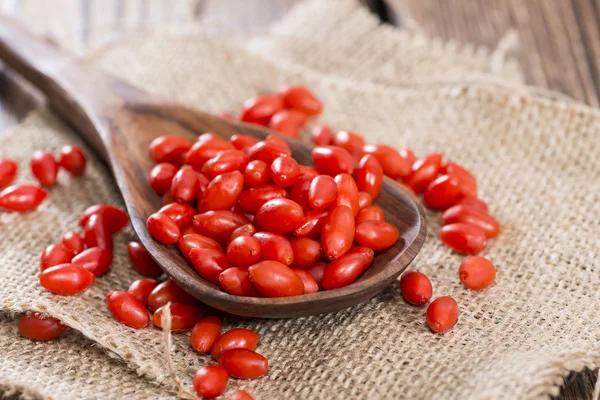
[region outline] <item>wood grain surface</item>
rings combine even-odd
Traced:
[[[455,40],[459,43],[473,43],[494,46],[510,27],[518,33],[521,45],[520,59],[528,83],[557,90],[593,106],[600,105],[600,0],[361,0],[388,22],[423,30],[427,34]],[[277,20],[299,0],[151,0],[53,0],[54,7],[47,7],[41,0],[0,0],[0,11],[28,22],[41,33],[59,39],[66,39],[77,52],[112,39],[121,31],[138,31],[165,24],[203,23],[219,19],[225,27],[241,35],[264,32],[270,23]],[[3,68],[0,72],[0,133],[22,119],[39,101],[31,90],[22,90],[26,86]],[[558,399],[591,399],[597,373],[587,370],[568,377]],[[56,33],[66,25],[71,30],[62,37]],[[69,19],[69,23],[51,22]]]

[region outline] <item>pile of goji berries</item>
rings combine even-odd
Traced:
[[[226,141],[213,133],[202,134],[195,143],[176,136],[162,136],[150,143],[150,156],[157,164],[148,176],[152,189],[163,198],[163,207],[146,220],[149,234],[164,245],[176,245],[203,278],[233,295],[275,297],[292,296],[339,288],[351,284],[370,266],[376,253],[394,245],[400,236],[398,230],[386,222],[383,210],[374,204],[386,175],[417,195],[422,194],[424,204],[431,209],[444,211],[440,240],[452,249],[467,255],[457,272],[464,287],[475,290],[487,288],[495,279],[495,265],[478,255],[499,231],[498,223],[487,211],[487,204],[477,197],[477,182],[471,173],[455,162],[444,162],[441,153],[432,153],[418,160],[410,149],[398,150],[390,146],[367,144],[359,133],[347,131],[334,132],[323,124],[312,129],[314,167],[299,164],[292,156],[288,144],[275,134],[262,140],[239,134]],[[221,318],[206,314],[207,309],[170,279],[160,282],[163,272],[140,242],[130,242],[127,250],[134,269],[148,277],[134,281],[126,292],[113,290],[106,295],[108,309],[119,322],[140,330],[152,323],[161,329],[165,307],[169,306],[171,331],[191,331],[190,344],[197,352],[210,353],[218,365],[207,365],[194,374],[194,389],[204,398],[215,398],[224,392],[229,378],[256,378],[268,371],[268,360],[254,351],[259,341],[258,333],[240,327],[221,333]],[[97,205],[86,209],[78,221],[85,233],[67,232],[60,243],[47,246],[40,259],[40,285],[55,294],[77,295],[110,269],[113,256],[113,235],[130,222],[126,212],[109,205]],[[286,136],[298,138],[308,120],[322,112],[322,103],[304,86],[289,86],[274,95],[261,95],[245,102],[239,116],[240,121],[266,126]],[[84,171],[86,156],[75,146],[65,146],[57,162],[50,153],[39,151],[31,159],[31,172],[45,186],[54,186],[59,166],[77,176]],[[17,185],[0,192],[0,208],[11,211],[34,210],[46,196],[46,191],[34,185]],[[58,320],[31,313],[18,320],[20,333],[38,341],[58,338],[67,327]],[[429,304],[425,318],[432,331],[444,332],[452,328],[458,319],[458,305],[452,297],[441,296]],[[418,306],[428,303],[433,291],[430,279],[420,272],[407,272],[399,282],[405,301]],[[16,162],[0,159],[0,189],[10,184],[18,172]],[[252,399],[248,393],[238,389],[230,399]]]

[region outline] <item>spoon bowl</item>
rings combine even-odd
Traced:
[[[244,134],[263,139],[274,132],[258,126],[229,121],[208,113],[178,105],[167,104],[128,84],[102,72],[90,64],[72,57],[31,35],[12,21],[0,17],[0,58],[32,83],[44,93],[51,108],[91,145],[110,167],[124,199],[134,229],[142,243],[165,272],[185,290],[206,304],[223,311],[240,316],[270,318],[291,318],[336,311],[362,302],[381,292],[405,270],[417,254],[425,240],[426,226],[423,209],[415,197],[395,182],[386,178],[380,195],[375,203],[384,210],[387,222],[395,226],[400,232],[400,238],[394,246],[376,255],[370,268],[352,284],[339,289],[283,298],[242,297],[228,294],[199,276],[191,264],[183,257],[175,246],[165,246],[151,238],[146,229],[146,219],[161,207],[161,200],[150,187],[147,176],[154,165],[148,154],[148,146],[153,139],[166,134],[180,136],[193,142],[201,133],[214,132],[227,139],[236,134]],[[289,144],[295,160],[304,165],[312,165],[310,148],[297,141],[282,136]]]

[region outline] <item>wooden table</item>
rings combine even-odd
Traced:
[[[554,89],[593,106],[600,106],[600,0],[360,0],[385,21],[396,25],[412,24],[427,34],[464,43],[473,43],[493,47],[511,27],[519,34],[521,45],[520,58],[528,84]],[[52,0],[53,7],[40,0],[0,0],[0,11],[28,22],[43,33],[58,28],[47,21],[70,18],[71,31],[68,38],[71,47],[77,51],[110,39],[122,31],[139,31],[160,25],[194,23],[217,19],[230,31],[245,36],[262,32],[300,0]],[[0,71],[0,132],[20,121],[40,101],[5,71]],[[567,378],[558,399],[591,399],[598,372],[586,370],[581,373],[573,373]]]

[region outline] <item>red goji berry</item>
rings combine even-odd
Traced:
[[[453,177],[446,175],[441,175],[430,183],[425,190],[423,199],[426,206],[432,209],[443,209],[455,203],[460,198],[460,189],[458,181]]]
[[[241,348],[251,350],[255,349],[259,340],[259,335],[255,332],[251,330],[243,328],[234,328],[225,332],[218,337],[213,346],[211,354],[214,359],[218,362],[224,352],[233,349]]]
[[[64,245],[75,255],[80,253],[84,249],[85,245],[84,239],[79,233],[74,231],[71,231],[64,234],[61,241],[63,245]]]
[[[326,209],[336,200],[337,190],[337,185],[335,181],[331,176],[325,175],[321,175],[314,178],[310,183],[308,197],[308,203],[313,209],[318,210]]]
[[[110,234],[114,234],[124,228],[129,222],[129,217],[124,211],[111,205],[99,204],[90,207],[85,210],[80,217],[78,223],[80,227],[85,227],[89,219],[92,215],[99,214],[103,216],[109,227]]]
[[[403,295],[407,302],[414,305],[422,305],[427,303],[432,298],[432,285],[428,277],[420,272],[412,271],[403,275],[400,281],[400,288]]]
[[[329,290],[346,286],[354,282],[363,271],[371,264],[373,257],[373,251],[369,249],[364,249],[364,251],[342,255],[326,267],[320,284],[324,289]]]
[[[292,271],[302,280],[304,289],[304,294],[313,293],[318,292],[319,288],[318,284],[310,273],[302,269],[292,268]]]
[[[333,138],[332,144],[339,147],[343,148],[349,152],[356,160],[360,159],[365,142],[362,136],[356,132],[348,131],[339,131]]]
[[[384,213],[382,209],[377,206],[369,206],[360,210],[357,216],[355,225],[357,226],[362,223],[368,221],[384,221]]]
[[[239,198],[239,205],[241,209],[248,213],[255,214],[260,207],[268,201],[277,198],[285,198],[287,193],[284,189],[276,185],[270,184],[266,184],[250,188],[242,193]]]
[[[343,173],[353,174],[355,161],[352,155],[347,151],[345,149],[333,146],[315,147],[312,152],[312,159],[317,168],[321,173],[333,176]]]
[[[149,177],[149,182],[154,192],[161,196],[168,192],[171,188],[173,179],[177,173],[178,169],[175,165],[168,163],[160,163],[155,166],[151,171]]]
[[[201,277],[214,284],[219,284],[219,275],[225,270],[231,267],[231,266],[226,255],[221,251],[213,249],[206,249],[192,248],[189,253],[189,259],[196,270]]]
[[[40,270],[43,271],[46,269],[57,265],[70,263],[74,255],[72,251],[63,244],[53,244],[48,246],[43,252],[40,259]]]
[[[299,166],[297,161],[290,157],[279,157],[274,160],[270,167],[270,176],[272,181],[276,184],[282,187],[287,187],[291,186],[295,183],[299,176]]]
[[[314,264],[320,259],[322,251],[320,242],[310,238],[297,238],[290,241],[293,252],[293,261],[291,265],[292,268],[304,269]]]
[[[493,283],[496,275],[496,270],[494,265],[490,261],[483,257],[477,256],[469,256],[464,259],[459,268],[458,272],[460,280],[467,289],[478,290],[485,289]]]
[[[303,86],[297,85],[289,86],[281,88],[278,94],[283,101],[283,103],[286,108],[298,110],[307,115],[317,115],[321,113],[323,107],[322,104],[316,96],[310,90]]]
[[[248,100],[244,103],[239,117],[240,121],[259,124],[266,126],[273,115],[284,108],[284,104],[281,98],[277,96],[267,95],[261,95]]]
[[[277,198],[268,201],[258,209],[255,216],[254,223],[259,227],[270,232],[283,233],[291,231],[297,228],[302,221],[304,214],[301,206],[292,200],[286,199],[281,199]]]
[[[240,348],[225,351],[221,356],[220,363],[232,377],[245,379],[256,378],[268,373],[268,360],[263,356],[251,350]]]
[[[108,222],[102,214],[93,214],[88,220],[84,229],[84,238],[87,248],[99,247],[111,253],[113,252],[113,242]]]
[[[455,223],[444,226],[440,231],[440,238],[443,243],[455,250],[461,253],[468,254],[477,254],[484,250],[487,244],[487,238],[484,231],[477,227],[472,225],[461,223]]]
[[[456,205],[446,209],[442,215],[444,224],[464,223],[479,227],[481,229],[485,232],[486,237],[491,238],[495,237],[498,235],[500,228],[498,223],[495,218],[478,208],[467,205]]]
[[[113,254],[104,249],[97,247],[91,247],[76,255],[71,261],[72,264],[80,265],[82,267],[92,273],[97,277],[103,275],[109,271],[113,258]]]
[[[0,209],[3,209],[7,211],[22,212],[30,211],[36,209],[47,196],[47,192],[38,186],[26,184],[19,185],[14,185],[6,188],[0,192]]]
[[[206,162],[205,165],[208,169],[210,176],[215,177],[224,173],[229,172],[238,171],[243,172],[250,161],[249,155],[239,150],[231,150],[225,150]]]
[[[232,136],[230,140],[235,149],[239,150],[243,150],[246,149],[259,142],[259,139],[256,138],[252,136],[240,134],[237,134]]]
[[[147,219],[146,226],[149,234],[156,240],[163,244],[171,245],[177,243],[181,237],[181,231],[175,222],[165,214],[154,213]]]
[[[459,311],[457,303],[452,297],[444,296],[436,299],[427,307],[426,318],[427,323],[432,330],[439,333],[443,333],[451,329],[457,323]]]
[[[184,303],[173,303],[170,305],[171,321],[171,331],[180,331],[191,330],[204,315],[203,311],[196,305]],[[156,310],[153,316],[153,322],[157,327],[162,328],[162,316],[166,305]]]
[[[79,176],[84,172],[87,162],[87,158],[85,154],[82,149],[77,146],[73,145],[67,145],[62,148],[59,155],[58,165],[74,176]]]
[[[346,206],[338,206],[331,210],[324,222],[321,235],[321,243],[325,256],[330,260],[334,260],[347,252],[350,248],[354,240],[355,228],[355,219],[352,210]]]
[[[305,213],[303,220],[301,222],[300,226],[293,231],[294,236],[299,237],[307,237],[317,239],[321,236],[322,227],[329,212],[328,210],[312,210]]]
[[[436,178],[439,173],[442,163],[442,155],[439,153],[432,153],[415,162],[412,167],[411,172],[405,179],[405,183],[413,189],[417,194],[425,191],[430,183]]]
[[[222,244],[227,243],[233,231],[243,225],[250,223],[249,219],[242,214],[226,210],[216,210],[214,211],[210,211],[194,216],[193,222],[195,229],[198,233],[211,238]]]
[[[269,128],[283,135],[294,138],[298,138],[300,134],[300,131],[306,122],[307,116],[302,112],[291,109],[285,109],[279,111],[273,115],[269,122]]]
[[[257,232],[252,236],[261,244],[261,256],[262,260],[271,260],[278,261],[288,266],[292,264],[294,255],[291,243],[283,236],[279,234],[271,232]]]
[[[195,390],[198,395],[205,399],[212,399],[217,397],[224,393],[229,379],[228,371],[224,367],[217,365],[209,365],[201,368],[194,374],[193,381],[193,385]]]
[[[281,262],[269,260],[270,261],[262,261],[249,267],[248,269],[250,281],[263,296],[270,297],[283,297],[301,295],[304,291],[303,281],[287,266]]]
[[[328,126],[324,125],[320,125],[315,127],[312,131],[312,141],[315,146],[327,146],[331,144],[333,139],[333,131]]]
[[[114,317],[120,322],[135,329],[140,329],[145,327],[149,324],[150,318],[145,306],[137,297],[127,292],[111,291],[106,295],[106,299],[109,310]]]
[[[18,172],[18,163],[13,160],[9,159],[0,159],[0,189],[4,188],[13,182]]]
[[[40,341],[47,341],[59,338],[63,333],[67,327],[58,319],[50,317],[43,317],[38,313],[31,313],[21,317],[18,322],[18,328],[20,333],[24,336],[30,339]]]
[[[148,304],[149,308],[155,311],[162,307],[168,303],[185,303],[194,304],[198,301],[192,296],[183,290],[176,282],[169,279],[159,284],[148,296]]]
[[[362,157],[359,162],[358,167],[355,172],[355,179],[358,190],[369,193],[374,201],[379,195],[383,182],[383,169],[380,163],[373,155],[367,154]]]
[[[127,292],[134,296],[144,304],[144,306],[148,306],[148,298],[151,292],[158,286],[158,282],[153,279],[146,279],[135,280],[130,286]]]
[[[243,190],[244,186],[244,177],[242,173],[238,171],[234,171],[221,174],[212,180],[201,197],[198,203],[198,210],[200,213],[212,210],[228,210],[234,206]]]
[[[44,151],[36,151],[32,156],[30,164],[30,168],[32,173],[41,184],[47,186],[52,186],[56,184],[58,169],[58,165],[54,157],[51,153]]]
[[[145,249],[141,243],[137,242],[131,242],[127,245],[128,255],[134,269],[141,274],[154,278],[160,277],[163,273],[162,269],[160,267],[151,256],[149,252]]]
[[[378,251],[386,249],[394,245],[397,241],[399,237],[399,231],[394,226],[382,221],[366,221],[356,227],[355,240],[359,245],[368,247],[374,250]]]
[[[220,334],[222,327],[222,323],[219,317],[215,316],[208,316],[198,321],[191,332],[190,339],[191,346],[197,351],[203,353],[208,353],[212,350],[213,346]]]
[[[411,171],[413,161],[411,155],[407,151],[400,152],[394,148],[386,145],[370,145],[368,144],[363,147],[363,154],[370,154],[374,156],[380,164],[385,175],[395,179],[409,175]]]
[[[187,151],[194,145],[189,141],[183,138],[176,136],[171,136],[167,135],[165,136],[161,136],[155,139],[150,143],[149,152],[152,159],[157,163],[167,162],[178,166],[182,165]]]
[[[247,187],[251,187],[249,188],[260,186],[266,184],[270,181],[270,169],[269,165],[265,162],[261,160],[253,160],[248,163],[245,169],[244,174],[244,181]]]
[[[248,271],[246,267],[232,267],[222,272],[219,276],[219,283],[227,293],[239,296],[260,297],[260,294],[250,281]]]
[[[73,295],[81,292],[94,283],[95,279],[94,275],[79,265],[73,264],[63,264],[51,267],[41,272],[39,280],[40,280],[40,285],[50,292],[63,295]]]

